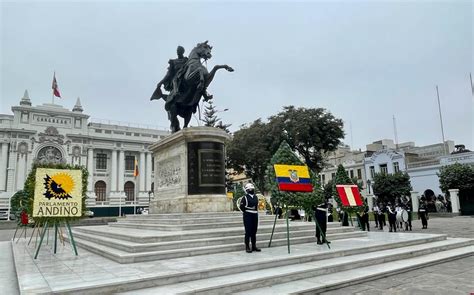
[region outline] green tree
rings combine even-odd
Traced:
[[[218,118],[217,114],[218,112],[215,107],[212,100],[209,100],[205,102],[204,118],[201,120],[204,122],[204,126],[210,127],[214,127],[222,129],[228,133],[230,133],[229,126],[230,128],[231,124],[224,124],[220,118]]]
[[[281,206],[285,205],[303,208],[307,212],[312,212],[312,206],[322,202],[323,198],[323,192],[320,186],[317,175],[310,170],[309,171],[313,188],[313,192],[309,193],[289,192],[284,192],[279,190],[273,165],[275,164],[296,165],[305,165],[292,150],[288,144],[283,140],[279,148],[273,156],[266,172],[266,189],[271,192],[271,203]]]
[[[441,167],[440,171],[437,175],[439,176],[440,188],[447,195],[449,189],[458,189],[462,192],[467,191],[474,191],[474,169],[471,165],[456,163],[451,165]]]
[[[398,172],[393,174],[381,173],[376,173],[374,177],[372,186],[374,194],[377,196],[379,201],[386,202],[390,202],[394,203],[396,198],[399,198],[403,196],[410,196],[410,192],[412,188],[409,175],[405,172]]]
[[[265,123],[259,119],[235,132],[233,139],[227,149],[230,160],[228,165],[239,173],[245,172],[263,192],[265,172],[272,156],[277,151],[282,141],[287,141],[292,151],[301,156],[304,163],[315,173],[321,170],[324,164],[324,153],[335,150],[343,137],[342,120],[336,118],[324,109],[319,108],[315,109],[297,108],[289,106],[275,116],[269,118],[269,122]]]
[[[265,191],[265,172],[270,161],[272,153],[270,146],[272,141],[268,134],[268,126],[259,119],[247,127],[243,127],[235,133],[232,140],[227,147],[227,154],[229,159],[228,166],[238,173],[245,173],[246,176],[251,178],[254,184],[263,192]]]
[[[305,164],[313,171],[318,173],[324,168],[325,162],[325,158],[324,154],[330,151],[334,151],[341,142],[341,139],[344,138],[343,121],[334,117],[331,113],[322,108],[296,108],[293,106],[284,106],[283,111],[269,118],[269,123],[275,144],[279,145],[283,140],[287,141],[292,150],[296,152],[303,157]]]
[[[201,120],[204,122],[204,126],[211,127],[215,127],[219,120],[217,116],[217,110],[216,110],[212,100],[208,100],[205,104],[204,111],[204,118]]]

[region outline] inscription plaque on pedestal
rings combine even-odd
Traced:
[[[188,195],[199,194],[225,194],[225,174],[224,151],[224,146],[222,143],[212,142],[188,142]]]

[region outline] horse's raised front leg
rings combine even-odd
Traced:
[[[233,72],[234,70],[233,68],[227,65],[216,65],[209,73],[207,77],[206,86],[205,84],[206,88],[207,88],[213,80],[216,72],[220,69],[225,69],[230,72]]]

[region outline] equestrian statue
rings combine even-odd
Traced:
[[[206,41],[202,43],[198,43],[196,47],[192,50],[188,57],[184,56],[184,48],[178,45],[177,52],[178,58],[169,60],[169,65],[168,70],[165,76],[158,84],[150,100],[157,100],[162,98],[165,102],[165,109],[168,114],[168,118],[172,124],[170,126],[172,134],[180,130],[180,123],[178,119],[178,115],[184,119],[183,129],[187,127],[190,121],[192,114],[196,111],[202,96],[206,102],[214,97],[208,93],[207,89],[219,69],[225,69],[230,72],[235,71],[229,65],[216,65],[209,73],[204,65],[203,67],[201,60],[206,61],[212,57],[211,53],[212,47]],[[161,89],[161,86],[170,93],[164,94]]]

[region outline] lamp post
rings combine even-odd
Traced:
[[[367,181],[368,193],[371,194],[370,188],[371,184],[371,180],[369,178]]]

